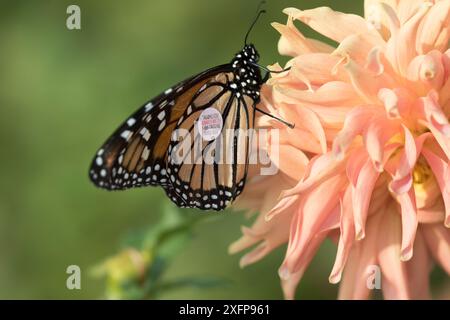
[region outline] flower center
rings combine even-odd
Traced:
[[[433,205],[440,194],[438,187],[437,182],[431,169],[424,158],[420,157],[417,162],[415,166],[412,174],[413,178],[413,185],[415,193],[417,208],[425,208]]]
[[[413,173],[413,182],[415,186],[417,185],[421,185],[427,182],[430,177],[432,177],[432,173],[431,169],[422,157],[420,158],[419,158],[414,168]]]

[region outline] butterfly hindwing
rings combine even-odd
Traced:
[[[167,192],[169,197],[178,205],[207,209],[219,210],[223,209],[239,195],[245,184],[250,146],[251,131],[254,120],[254,100],[234,89],[235,75],[231,72],[218,74],[214,80],[205,84],[203,89],[189,107],[184,115],[180,118],[176,129],[177,139],[172,139],[169,149],[169,157],[167,167],[168,178],[171,185]],[[214,139],[210,140],[204,139],[198,126],[198,120],[203,111],[214,108],[221,117],[223,123],[221,133]]]

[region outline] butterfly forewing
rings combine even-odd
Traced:
[[[90,170],[90,177],[94,184],[99,187],[111,190],[118,190],[149,185],[167,185],[166,164],[167,150],[172,132],[181,116],[189,106],[193,97],[205,83],[227,68],[227,64],[209,70],[180,83],[145,104],[122,124],[98,151],[92,162]]]

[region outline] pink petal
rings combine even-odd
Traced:
[[[450,180],[448,176],[450,172],[450,164],[439,157],[428,149],[423,149],[422,153],[425,158],[430,166],[437,181],[441,192],[445,207],[445,225],[450,228]]]
[[[366,60],[365,68],[371,71],[374,75],[378,76],[382,74],[383,73],[385,69],[385,65],[382,61],[381,55],[381,51],[380,47],[373,47],[369,53],[368,54]]]
[[[284,118],[299,124],[299,126],[303,127],[309,130],[314,136],[319,143],[323,154],[327,151],[326,138],[324,130],[319,118],[315,113],[306,107],[298,108],[293,108],[290,106],[292,108],[284,107],[280,107],[279,111],[281,116]]]
[[[430,89],[440,90],[444,84],[444,80],[445,74],[444,67],[442,61],[442,53],[436,50],[434,50],[425,55],[420,55],[415,57],[408,66],[407,75],[408,80],[415,82],[415,91],[419,94],[426,95]]]
[[[356,186],[352,188],[352,195],[353,211],[355,228],[356,238],[358,240],[362,240],[365,236],[365,227],[370,201],[375,184],[380,174],[380,173],[375,170],[370,160],[366,160],[365,164],[362,167],[357,180]]]
[[[352,153],[349,157],[347,161],[346,169],[346,173],[349,180],[353,187],[356,187],[360,171],[367,160],[367,154],[363,148],[359,148],[353,152]]]
[[[401,127],[397,121],[388,119],[383,116],[380,116],[373,119],[368,126],[364,134],[364,144],[369,155],[372,161],[374,166],[379,172],[383,172],[383,165],[385,145],[395,134],[399,133]]]
[[[358,64],[351,59],[347,59],[347,62],[344,66],[350,77],[354,88],[358,95],[367,103],[378,103],[378,92],[383,88],[391,88],[395,86],[395,82],[390,76],[389,74],[385,73],[378,75],[374,74],[369,70]]]
[[[396,9],[397,14],[398,14],[401,24],[404,25],[409,20],[424,6],[431,6],[434,1],[434,0],[429,1],[425,2],[424,0],[416,0],[400,1],[396,0],[397,4]]]
[[[315,236],[311,241],[309,246],[303,255],[303,263],[299,269],[299,270],[293,273],[289,273],[289,271],[284,264],[279,268],[279,273],[281,280],[281,284],[285,299],[289,300],[293,300],[295,296],[295,292],[299,282],[301,279],[306,269],[315,255],[320,245],[326,237],[326,231]]]
[[[406,268],[406,264],[400,260],[401,224],[400,218],[396,211],[396,207],[394,203],[388,207],[387,211],[383,214],[383,218],[381,222],[383,233],[378,239],[378,247],[379,252],[378,257],[382,273],[382,288],[385,299],[410,299],[409,279]]]
[[[313,134],[308,130],[300,128],[297,126],[293,129],[280,130],[279,140],[280,144],[289,144],[300,150],[305,152],[309,152],[314,154],[318,154],[322,153],[322,148],[319,142]],[[297,138],[302,136],[302,139]]]
[[[438,200],[440,201],[435,201],[434,205],[418,209],[417,211],[418,219],[419,224],[427,224],[442,223],[443,220],[444,222],[444,212],[445,210],[443,202],[443,201]],[[417,203],[417,198],[416,201]]]
[[[430,94],[426,97],[420,98],[419,100],[421,104],[422,112],[422,116],[425,120],[425,124],[430,130],[437,141],[443,150],[446,154],[448,159],[450,159],[450,125],[446,116],[443,112],[438,103],[434,94]]]
[[[416,236],[414,247],[414,256],[411,260],[407,262],[406,267],[409,280],[409,285],[410,295],[411,299],[431,299],[430,289],[429,284],[429,275],[432,267],[431,263],[430,258],[424,237],[423,238],[422,232],[418,232]]]
[[[326,53],[328,52],[332,52],[333,48],[323,43],[317,41],[313,39],[308,39],[301,34],[294,25],[291,17],[289,17],[286,25],[278,23],[272,23],[272,27],[273,27],[282,35],[278,44],[279,53],[283,55],[294,56],[298,56],[302,54],[309,53],[322,52]]]
[[[369,267],[377,264],[377,240],[380,234],[380,220],[383,215],[381,214],[374,214],[367,220],[367,235],[365,239],[357,242],[352,246],[351,252],[348,258],[340,285],[338,299],[367,299],[371,293],[367,286],[368,269]]]
[[[362,100],[355,93],[352,86],[347,83],[339,81],[332,81],[325,84],[313,92],[306,90],[298,90],[291,87],[275,86],[278,95],[280,93],[287,97],[274,96],[275,99],[280,98],[275,102],[285,102],[293,104],[300,104],[305,105],[308,107],[313,107],[319,105],[323,107],[337,107],[357,105],[362,104]],[[327,108],[330,112],[333,109]]]
[[[402,125],[404,131],[405,141],[405,145],[401,153],[400,159],[397,165],[397,169],[389,186],[390,190],[398,194],[406,192],[412,187],[412,172],[414,169],[417,160],[420,154],[424,142],[430,135],[427,133],[422,135],[415,139],[411,133],[408,128]]]
[[[450,76],[449,76],[441,89],[439,93],[439,104],[443,106],[445,106],[450,100]],[[446,73],[449,74],[450,74],[450,70]],[[449,64],[450,66],[450,62],[449,60]],[[448,58],[449,59],[450,61],[450,58]]]
[[[393,29],[399,29],[400,23],[394,9],[397,5],[395,0],[386,0],[382,2],[378,0],[365,0],[364,2],[365,14],[366,20],[373,25],[374,28],[382,35],[384,39],[388,39],[393,32]]]
[[[255,234],[244,233],[244,238],[247,237],[258,239],[259,245],[241,258],[240,265],[242,267],[252,264],[260,260],[279,246],[287,242],[289,237],[289,228],[292,217],[292,214],[280,215],[276,218],[270,221],[266,221],[264,214],[260,214],[251,231]],[[230,245],[230,253],[234,253],[237,248]],[[240,251],[243,249],[239,247]]]
[[[278,198],[281,191],[290,188],[293,184],[293,182],[282,174],[275,176],[259,176],[260,168],[252,165],[249,168],[249,177],[246,183],[246,187],[240,197],[234,202],[233,207],[239,210],[244,210],[250,213],[259,212],[267,213],[278,201]]]
[[[304,173],[303,178],[295,187],[289,190],[284,191],[281,195],[281,197],[287,197],[295,195],[305,191],[314,187],[328,179],[339,172],[339,168],[343,165],[343,163],[336,161],[333,154],[329,153],[325,153],[327,154],[315,156],[313,159],[311,159]]]
[[[346,14],[335,11],[327,7],[321,7],[309,10],[300,10],[293,8],[286,8],[283,12],[303,22],[313,29],[329,38],[338,42],[343,41],[346,37],[355,33],[354,31],[371,33],[377,35],[375,31],[369,28],[367,22],[360,16],[352,14]]]
[[[416,203],[415,194],[414,188],[412,188],[406,193],[404,193],[397,196],[397,200],[399,201],[401,207],[402,223],[402,232],[401,251],[400,258],[402,261],[406,261],[410,260],[413,255],[413,249],[415,237],[416,232],[418,223]]]
[[[402,118],[404,124],[408,126],[412,126],[416,125],[417,120],[417,116],[412,111],[416,98],[414,95],[414,93],[405,88],[400,87],[400,88],[389,89],[387,88],[382,88],[378,93],[378,98],[383,104],[385,108],[388,119],[395,119]]]
[[[332,227],[337,226],[339,219],[339,195],[345,183],[345,177],[341,176],[336,176],[326,181],[318,186],[302,199],[298,212],[294,218],[292,225],[288,248],[284,264],[290,273],[294,273],[300,268],[303,263],[301,257],[310,244],[310,240],[318,233]]]
[[[394,91],[390,89],[384,88],[382,88],[378,93],[378,97],[383,103],[385,107],[388,117],[389,118],[393,119],[394,118],[399,118],[400,116],[400,112],[398,106],[398,97]]]
[[[380,66],[380,62],[379,55],[381,50],[384,50],[385,44],[384,40],[380,37],[378,33],[372,33],[359,33],[350,35],[343,40],[339,45],[337,49],[332,54],[341,57],[348,57],[360,65],[363,65],[367,63],[367,59],[372,51],[372,56],[375,52],[375,55],[371,58],[375,58],[375,62],[378,62],[378,67]],[[378,71],[373,74],[379,75],[383,72]],[[376,51],[372,50],[376,49]]]
[[[441,39],[442,31],[449,26],[450,12],[450,1],[439,1],[431,8],[421,23],[417,35],[416,46],[417,52],[424,54],[434,49],[442,51],[448,48],[449,35],[447,32],[446,37],[442,38]]]
[[[292,69],[306,76],[312,85],[316,86],[320,86],[330,81],[335,81],[339,80],[344,81],[348,81],[348,75],[342,70],[338,68],[336,73],[331,72],[339,61],[338,57],[329,54],[315,53],[311,54],[303,54],[298,56],[293,59],[292,65]]]
[[[439,262],[443,269],[450,275],[450,230],[446,228],[439,224],[429,224],[420,226],[422,231],[430,252],[434,259]]]
[[[269,211],[265,216],[266,221],[270,221],[271,220],[276,216],[284,212],[285,212],[289,211],[291,207],[295,205],[299,199],[299,198],[298,194],[294,196],[284,197],[278,202],[276,206]]]
[[[416,55],[415,45],[408,45],[411,43],[415,43],[417,30],[422,19],[429,9],[429,5],[423,5],[400,29],[398,33],[392,35],[388,42],[386,54],[389,60],[399,74],[406,77],[408,66],[409,64]]]
[[[340,204],[341,215],[340,222],[340,235],[339,239],[338,248],[335,261],[333,268],[329,277],[329,282],[334,284],[337,283],[341,280],[342,274],[344,267],[349,255],[351,247],[353,243],[355,237],[354,233],[353,214],[351,204],[351,187],[347,187],[344,197]]]
[[[300,150],[292,146],[282,144],[284,145],[279,145],[279,149],[276,157],[271,153],[270,155],[272,160],[277,167],[284,173],[288,176],[295,180],[299,180],[303,175],[304,168],[305,168],[309,161],[306,155]]]
[[[343,128],[333,142],[332,150],[335,157],[342,160],[344,156],[347,149],[356,137],[358,135],[363,133],[368,124],[369,120],[371,120],[376,112],[376,109],[365,106],[356,107],[348,113],[348,115],[345,120]]]

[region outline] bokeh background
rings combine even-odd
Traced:
[[[166,215],[187,223],[189,231],[180,237],[158,276],[167,283],[176,283],[177,279],[191,279],[151,297],[176,299],[282,299],[277,270],[286,248],[281,248],[259,263],[242,270],[238,266],[239,256],[228,256],[227,246],[240,236],[240,225],[252,223],[241,213],[203,213],[193,210],[176,211],[159,188],[146,188],[117,193],[109,193],[95,188],[89,181],[87,173],[90,162],[96,150],[114,129],[142,103],[178,81],[209,67],[227,62],[242,46],[245,33],[254,16],[258,1],[229,0],[75,1],[0,1],[0,298],[87,299],[110,297],[122,265],[127,265],[127,257],[123,258],[124,249],[142,234],[155,234],[155,228],[161,231],[161,219]],[[341,11],[363,14],[363,1],[269,0],[265,7],[268,12],[252,32],[251,39],[260,51],[262,65],[287,61],[277,53],[278,34],[268,23],[287,20],[280,10],[286,7],[310,8],[325,5]],[[335,253],[334,245],[326,242],[313,262],[299,288],[297,299],[335,299],[338,288],[327,281]],[[74,3],[81,7],[81,30],[67,30],[66,25],[66,7]],[[81,267],[81,290],[67,290],[66,285],[66,267],[73,264]],[[436,270],[433,274],[433,283],[438,287],[446,275]],[[299,28],[309,36],[318,36],[304,26]]]

